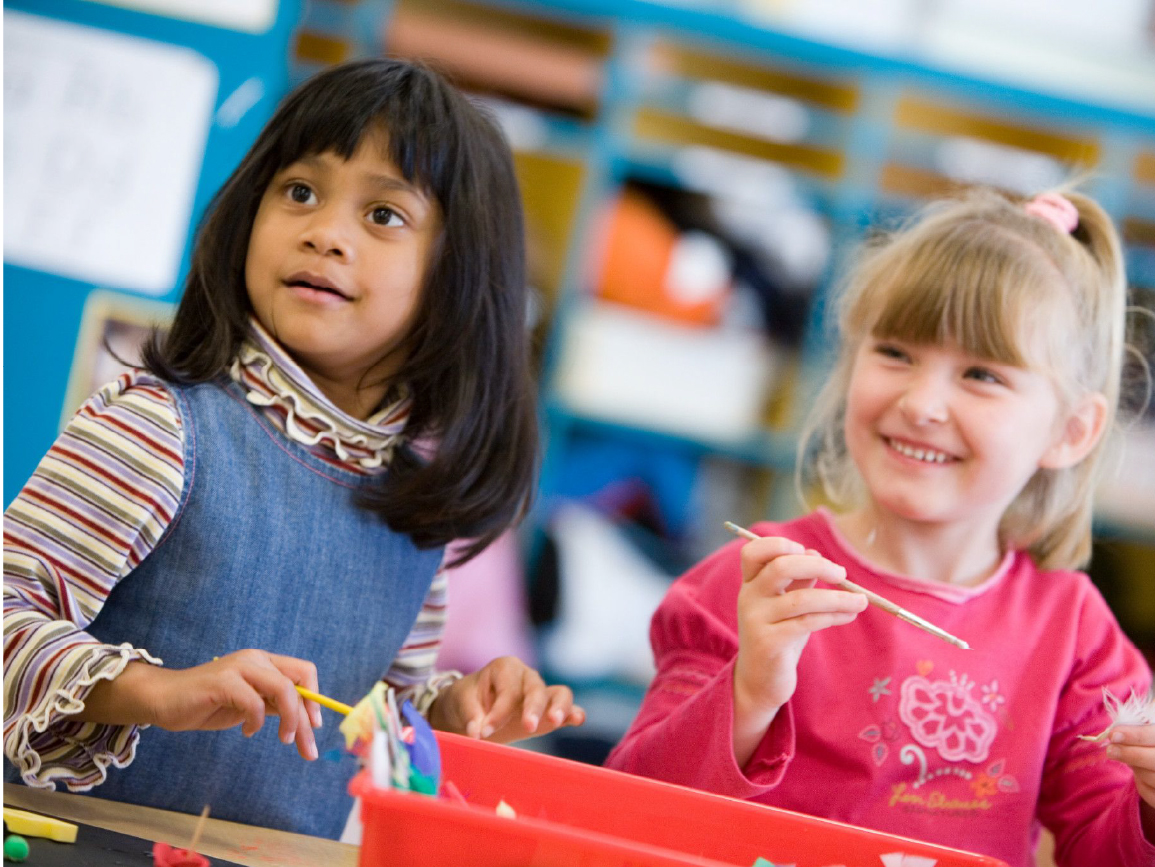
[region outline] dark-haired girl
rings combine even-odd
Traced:
[[[210,206],[196,239],[190,272],[172,328],[146,345],[143,367],[102,388],[76,414],[5,515],[5,752],[10,777],[42,787],[61,779],[71,790],[191,813],[210,801],[214,817],[330,837],[338,836],[349,810],[346,762],[301,762],[328,752],[342,743],[336,725],[321,727],[320,709],[297,695],[296,684],[354,702],[384,675],[440,728],[504,742],[584,720],[566,687],[546,687],[536,672],[507,657],[465,677],[433,670],[444,610],[443,560],[447,542],[468,539],[456,563],[474,556],[523,514],[533,485],[537,438],[526,334],[522,219],[509,148],[491,120],[429,69],[377,59],[334,67],[290,94]]]

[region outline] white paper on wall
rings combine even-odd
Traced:
[[[160,295],[169,292],[176,283],[218,84],[217,69],[208,59],[189,49],[23,13],[4,11],[4,257],[8,262],[93,283]]]

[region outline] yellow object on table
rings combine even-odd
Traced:
[[[7,824],[9,832],[27,837],[39,837],[65,843],[75,843],[78,826],[68,822],[18,809],[5,806],[3,810],[3,820]]]

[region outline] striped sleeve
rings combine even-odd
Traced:
[[[415,623],[384,678],[385,682],[397,691],[399,700],[409,699],[418,711],[425,716],[441,690],[462,676],[459,671],[435,671],[435,664],[440,647],[445,624],[448,584],[444,560],[435,575]]]
[[[107,385],[87,401],[69,423],[5,513],[3,612],[4,644],[4,751],[28,785],[51,788],[61,779],[72,791],[85,791],[105,780],[108,766],[123,767],[132,761],[139,736],[139,726],[110,726],[62,718],[83,709],[85,696],[97,682],[117,677],[130,660],[161,663],[144,649],[101,644],[84,630],[98,614],[115,585],[152,551],[176,513],[183,485],[183,432],[173,396],[154,377],[136,370]]]

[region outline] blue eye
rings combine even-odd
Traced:
[[[404,221],[398,213],[390,207],[380,206],[372,209],[370,216],[370,221],[380,226],[396,227],[404,225]]]
[[[898,360],[909,360],[908,354],[901,349],[891,344],[879,344],[875,346],[874,351],[880,355],[886,358]]]
[[[979,367],[970,367],[964,375],[968,378],[977,380],[985,383],[998,384],[1002,384],[1002,379],[994,373],[985,368]]]

